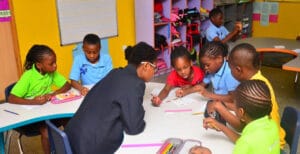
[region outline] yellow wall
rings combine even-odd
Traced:
[[[27,52],[33,44],[45,44],[52,48],[56,52],[57,58],[58,71],[68,78],[69,73],[72,63],[72,52],[71,52],[75,45],[60,46],[60,41],[56,8],[56,0],[15,0],[17,1],[12,1],[13,5],[13,12],[15,16],[20,53],[22,64],[24,64]],[[117,0],[118,22],[118,37],[108,39],[109,45],[109,50],[112,57],[114,67],[124,66],[126,62],[124,58],[123,45],[130,45],[134,44],[135,40],[134,29],[134,5],[133,0]]]
[[[278,23],[271,23],[267,26],[261,26],[259,22],[254,20],[253,25],[253,37],[274,37],[291,39],[295,39],[298,34],[300,35],[300,21],[299,17],[300,3],[284,2],[279,2],[279,14]]]

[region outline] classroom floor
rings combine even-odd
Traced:
[[[264,75],[269,79],[273,86],[279,105],[280,112],[281,114],[285,106],[292,106],[298,108],[300,111],[300,81],[298,81],[295,85],[294,81],[295,77],[295,73],[293,72],[285,71],[280,68],[276,68],[263,66],[261,70]],[[41,148],[40,137],[41,136],[36,136],[38,137],[22,137],[22,142],[24,149],[24,154],[41,154],[43,153]],[[17,138],[17,134],[13,133],[10,149],[10,154],[19,154],[18,148],[16,142]],[[159,82],[164,83],[166,79],[166,75],[160,75],[162,76],[154,77],[152,81],[155,82]]]

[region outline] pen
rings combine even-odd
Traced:
[[[18,113],[4,109],[3,111],[7,112],[12,114],[19,115]]]

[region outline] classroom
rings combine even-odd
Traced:
[[[110,56],[113,69],[127,66],[129,61],[126,57],[125,49],[129,46],[133,47],[143,40],[159,52],[155,63],[150,60],[145,65],[154,66],[156,71],[150,81],[145,83],[145,87],[143,106],[145,110],[145,118],[146,123],[145,130],[136,136],[124,135],[123,143],[116,153],[163,153],[161,149],[167,141],[198,144],[208,148],[214,153],[232,153],[235,145],[222,131],[215,131],[219,128],[205,129],[202,123],[204,117],[203,113],[206,108],[207,98],[196,93],[178,97],[176,89],[171,89],[160,107],[153,107],[153,97],[159,95],[161,89],[163,89],[169,74],[174,70],[170,56],[175,47],[183,45],[191,53],[196,50],[193,61],[196,66],[201,62],[199,56],[200,51],[208,42],[205,37],[206,30],[211,22],[208,14],[215,8],[219,8],[223,13],[223,24],[229,32],[234,31],[236,21],[242,24],[236,40],[227,42],[228,52],[240,43],[251,43],[260,54],[261,62],[260,71],[270,82],[274,90],[278,106],[279,114],[282,118],[285,107],[290,106],[298,111],[300,121],[300,88],[298,76],[300,69],[300,26],[300,21],[297,17],[300,6],[300,0],[151,0],[147,1],[139,0],[92,0],[85,2],[74,0],[80,8],[72,16],[75,21],[77,12],[79,17],[82,8],[90,11],[91,29],[95,29],[98,25],[104,27],[102,34],[96,33],[101,39],[101,52]],[[24,1],[2,0],[0,8],[0,59],[2,66],[0,83],[0,113],[1,118],[7,112],[16,108],[9,104],[4,93],[6,87],[19,80],[24,72],[23,67],[26,61],[26,57],[29,50],[34,44],[47,45],[55,52],[58,71],[68,82],[77,48],[81,50],[82,40],[88,30],[76,30],[76,26],[72,27],[63,27],[63,20],[68,21],[66,18],[62,18],[63,12],[63,5],[71,2],[62,0]],[[27,118],[15,119],[16,117],[9,115],[0,121],[8,121],[9,124],[0,126],[0,153],[21,153],[18,144],[19,136],[15,128],[41,120],[35,117],[31,122]],[[57,107],[42,106],[39,110],[50,108],[48,119],[63,118],[71,118],[83,100],[84,96],[74,101],[75,106],[70,107],[67,103],[62,103],[62,107],[71,109],[61,112]],[[29,138],[25,134],[21,138],[23,153],[44,153],[41,143],[40,134]],[[159,125],[166,126],[175,126],[181,129],[193,127],[190,132],[179,131],[175,130],[170,132],[165,129],[157,130]],[[94,21],[93,17],[99,15],[114,23],[102,26],[103,21]],[[33,114],[33,110],[16,107],[19,118],[23,112]],[[10,130],[14,130],[9,144],[5,143],[6,133]],[[63,41],[63,32],[69,29],[73,29],[72,34],[65,34],[67,42]],[[79,35],[77,40],[71,40],[73,36],[77,36],[76,32],[80,32],[85,31],[84,35]],[[300,129],[291,135],[297,139],[300,135]],[[210,146],[215,144],[227,146],[222,149]],[[156,122],[162,119],[168,121],[165,123]],[[296,152],[300,150],[297,140]],[[110,15],[104,15],[104,11],[109,11]],[[215,90],[210,84],[208,90]],[[93,3],[108,4],[104,5],[93,5]],[[79,3],[86,3],[86,6],[80,6]],[[195,30],[188,26],[197,26]],[[177,10],[177,17],[172,16]],[[163,40],[163,43],[158,41],[158,37]],[[101,9],[98,14],[96,9]],[[46,114],[39,117],[45,118]],[[69,8],[69,11],[77,10]],[[152,135],[156,131],[160,133]],[[179,120],[181,124],[176,125]],[[54,110],[57,115],[53,114]]]

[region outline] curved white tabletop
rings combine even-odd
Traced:
[[[196,93],[188,95],[180,99],[174,100],[175,96],[175,90],[172,90],[168,97],[164,101],[159,107],[153,107],[150,100],[152,96],[151,97],[151,93],[155,95],[163,88],[164,84],[156,83],[148,83],[147,86],[144,98],[144,102],[146,127],[143,133],[133,136],[125,135],[124,142],[116,153],[117,154],[154,154],[158,151],[160,147],[159,145],[169,138],[194,139],[202,142],[202,145],[208,147],[212,152],[216,154],[220,153],[225,154],[231,154],[233,149],[234,145],[222,132],[218,132],[214,130],[207,130],[203,128],[203,114],[197,115],[193,115],[193,113],[203,112],[205,108],[207,100],[202,97],[201,95]],[[173,111],[180,111],[180,110],[184,112],[170,112]]]
[[[228,154],[232,153],[234,145],[222,132],[218,132],[214,130],[207,130],[202,127],[203,114],[195,115],[192,113],[203,112],[207,101],[199,94],[191,94],[179,99],[173,100],[175,97],[174,90],[172,90],[168,97],[164,101],[160,107],[153,107],[151,104],[151,93],[155,95],[163,88],[164,84],[151,82],[146,84],[146,89],[144,98],[144,102],[146,127],[142,133],[138,135],[125,135],[124,140],[122,145],[116,154],[153,154],[157,152],[163,142],[168,138],[175,138],[200,140],[203,146],[210,148],[213,153],[219,153]],[[32,108],[24,107],[25,106],[6,103],[0,105],[0,132],[6,131],[21,126],[43,120],[68,117],[72,117],[78,108],[83,98],[80,99],[60,104],[54,104],[48,103],[43,105],[39,105]],[[18,115],[6,112],[4,110],[12,111],[19,114]],[[4,151],[4,147],[0,145],[0,153]]]

